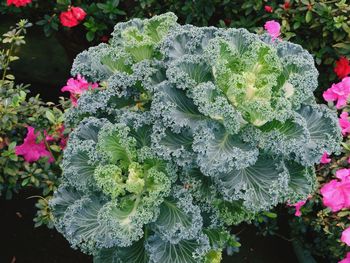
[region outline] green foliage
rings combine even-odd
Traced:
[[[87,91],[79,98],[78,105],[65,113],[65,124],[73,128],[63,160],[63,182],[51,201],[56,227],[73,246],[93,255],[96,262],[132,262],[220,262],[222,250],[234,251],[240,244],[228,232],[226,227],[255,219],[262,222],[277,215],[265,212],[279,203],[304,199],[314,190],[316,182],[313,165],[319,161],[324,151],[331,153],[339,150],[341,136],[336,114],[325,106],[316,104],[313,93],[317,86],[317,72],[311,55],[300,46],[286,41],[275,41],[266,35],[256,35],[244,29],[224,29],[177,24],[175,14],[167,13],[147,20],[136,19],[116,25],[109,44],[101,44],[79,54],[73,64],[72,75],[81,74],[92,82],[102,82],[104,88]]]
[[[101,37],[109,34],[113,27],[116,21],[126,16],[126,12],[123,10],[124,6],[120,7],[121,4],[119,0],[107,0],[97,1],[87,0],[76,2],[69,0],[60,0],[52,1],[38,0],[36,3],[25,7],[17,8],[12,5],[8,6],[3,0],[0,4],[0,14],[7,14],[16,15],[20,17],[26,16],[26,17],[30,16],[34,18],[35,24],[43,28],[45,36],[50,36],[57,33],[62,30],[67,31],[71,30],[61,25],[59,18],[61,12],[67,11],[69,6],[78,6],[84,9],[87,14],[87,18],[82,22],[82,26],[79,26],[79,29],[84,29],[87,42],[100,42]]]
[[[3,35],[0,53],[0,66],[2,79],[0,81],[0,190],[0,194],[10,199],[17,193],[25,188],[31,188],[42,195],[36,204],[38,211],[34,220],[36,227],[45,224],[52,228],[52,217],[48,208],[48,201],[59,184],[61,155],[60,140],[61,134],[57,131],[62,127],[63,117],[63,113],[62,109],[68,104],[62,97],[60,101],[60,107],[54,106],[53,103],[45,103],[37,96],[33,97],[29,97],[28,85],[16,85],[12,74],[8,73],[10,69],[9,64],[17,58],[14,54],[14,48],[25,43],[24,39],[24,35],[29,24],[24,19],[18,23],[16,27]],[[15,146],[21,144],[26,135],[26,126],[31,126],[35,127],[36,131],[42,130],[38,140],[44,140],[44,130],[55,139],[54,141],[46,142],[47,146],[55,158],[54,162],[50,164],[47,162],[47,158],[43,158],[34,163],[25,162],[22,156],[17,156],[15,152]]]

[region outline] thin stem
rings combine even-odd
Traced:
[[[47,203],[48,203],[48,200],[41,196],[35,195],[33,196],[28,197],[25,199],[28,199],[39,198],[43,200]]]
[[[45,133],[43,139],[46,147],[50,153],[55,162],[57,161],[57,160],[53,154],[47,141],[45,137]]]
[[[286,241],[291,242],[295,240],[295,238],[288,238],[278,233],[275,233],[273,234],[280,238]]]
[[[4,66],[2,78],[2,83],[4,82],[6,75],[8,67],[10,63],[10,59],[12,55],[13,50],[16,40],[15,42],[15,38],[21,34],[23,30],[23,28],[22,27],[17,30],[17,31],[14,35],[11,43],[10,50],[9,48],[8,52],[5,65]]]
[[[245,227],[236,233],[235,234],[235,235],[239,235],[240,234],[246,230],[246,227]]]
[[[12,54],[12,51],[14,46],[14,42],[12,42],[9,50],[8,53],[6,60],[6,62],[3,69],[2,82],[4,82],[6,76],[7,70],[8,67],[10,62],[10,58]]]

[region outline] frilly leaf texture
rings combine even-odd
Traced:
[[[57,228],[72,245],[94,256],[94,262],[135,263],[161,262],[165,263],[220,262],[222,249],[238,244],[226,229],[232,225],[251,221],[259,212],[268,210],[279,203],[301,201],[314,191],[316,183],[314,167],[325,151],[329,154],[338,152],[341,139],[336,113],[324,106],[316,104],[313,92],[317,87],[317,73],[312,56],[300,46],[283,40],[273,40],[267,35],[256,35],[244,29],[225,29],[177,24],[175,14],[167,13],[148,19],[136,19],[116,25],[109,43],[90,48],[77,56],[72,66],[72,75],[80,74],[90,81],[100,83],[100,88],[89,90],[80,96],[78,104],[65,114],[65,125],[72,129],[62,164],[63,181],[50,203]]]

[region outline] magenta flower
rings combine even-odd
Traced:
[[[273,40],[279,37],[281,33],[280,31],[281,27],[279,23],[273,20],[269,21],[267,21],[264,26],[265,30],[269,33]]]
[[[336,172],[336,176],[339,180],[334,179],[329,182],[322,187],[320,191],[323,197],[323,204],[328,207],[334,212],[336,212],[344,208],[350,208],[350,169],[341,169]]]
[[[348,112],[342,112],[340,116],[339,123],[340,126],[342,131],[343,136],[347,136],[345,135],[350,134],[350,125],[349,116]]]
[[[70,98],[73,105],[73,106],[77,106],[77,101],[80,95],[82,94],[89,89],[89,88],[94,89],[98,87],[98,83],[90,83],[83,77],[79,74],[78,74],[76,79],[72,78],[68,79],[67,84],[67,85],[62,88],[61,91],[63,92],[67,91],[70,92]]]
[[[327,152],[324,152],[324,153],[321,158],[320,163],[322,164],[326,164],[331,162],[331,157],[330,159]]]
[[[350,169],[342,168],[344,169],[340,169],[336,171],[336,177],[341,180],[349,180],[350,182]]]
[[[295,215],[295,216],[300,217],[302,215],[301,211],[301,207],[304,206],[307,201],[308,200],[302,200],[298,202],[293,204],[288,204],[288,206],[295,207],[296,210]]]
[[[350,92],[350,77],[345,77],[341,82],[334,84],[332,84],[331,88],[327,89],[323,94],[323,98],[328,102],[333,101],[337,101],[336,106],[337,110],[343,107],[347,104],[347,100],[349,96]]]
[[[350,246],[350,227],[349,227],[343,231],[341,237],[341,241],[345,243],[349,246]]]
[[[348,252],[346,256],[347,257],[337,263],[350,263],[350,252]]]
[[[51,154],[50,153],[46,148],[44,141],[42,141],[38,143],[36,141],[39,134],[39,132],[35,134],[34,132],[34,128],[28,125],[27,130],[27,135],[25,139],[24,140],[23,144],[15,147],[15,154],[18,155],[22,155],[27,162],[34,162],[38,160],[42,157],[44,157],[48,156],[49,158],[49,162],[53,162],[54,160]]]

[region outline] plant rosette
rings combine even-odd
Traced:
[[[149,19],[136,19],[117,24],[110,40],[79,54],[74,61],[71,73],[90,83],[99,83],[99,88],[90,88],[78,97],[75,105],[65,115],[65,126],[73,130],[69,137],[62,164],[63,174],[62,183],[50,202],[56,228],[75,247],[94,256],[95,262],[220,262],[223,250],[231,251],[240,245],[229,231],[232,225],[250,221],[280,203],[296,203],[307,198],[316,188],[315,164],[319,162],[325,152],[331,154],[340,150],[341,132],[335,111],[316,103],[313,92],[317,87],[317,73],[312,56],[300,46],[278,38],[280,29],[274,23],[267,26],[270,34],[257,35],[242,29],[225,29],[178,24],[175,14],[168,13]]]

